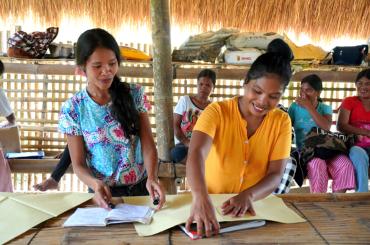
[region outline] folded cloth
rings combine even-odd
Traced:
[[[11,179],[11,173],[9,165],[7,161],[4,156],[2,149],[0,147],[0,192],[13,192],[12,182]]]

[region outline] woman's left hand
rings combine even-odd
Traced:
[[[156,208],[156,210],[157,210],[161,209],[165,202],[165,194],[164,189],[160,183],[156,180],[148,178],[146,183],[146,187],[152,200],[153,201],[159,198],[159,202]]]
[[[241,217],[245,215],[248,211],[252,216],[255,216],[256,214],[253,207],[252,202],[252,197],[250,193],[246,191],[244,191],[233,197],[224,202],[222,206],[221,207],[223,216],[224,215],[230,215],[234,217]]]

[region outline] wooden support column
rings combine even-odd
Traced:
[[[155,116],[158,153],[159,159],[166,161],[170,161],[170,149],[173,145],[173,107],[172,84],[173,75],[171,57],[170,21],[169,18],[169,0],[151,0],[150,7],[152,26],[153,54],[153,67],[154,89]]]

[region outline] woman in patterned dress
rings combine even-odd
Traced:
[[[164,191],[158,181],[157,172],[157,153],[151,131],[147,110],[151,109],[142,87],[122,82],[117,74],[121,59],[119,47],[113,36],[104,30],[98,28],[88,30],[81,34],[77,42],[76,63],[87,78],[87,87],[76,94],[63,104],[59,118],[59,130],[66,135],[74,172],[88,186],[90,191],[95,193],[94,200],[99,206],[107,208],[113,196],[150,195],[152,199],[159,198],[158,208],[161,208],[165,201]]]

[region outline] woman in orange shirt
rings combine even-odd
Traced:
[[[223,215],[242,216],[248,212],[255,215],[252,203],[267,196],[273,192],[278,185],[285,166],[290,153],[291,141],[291,123],[288,114],[276,108],[291,77],[290,61],[278,53],[269,52],[258,57],[249,70],[244,83],[244,95],[220,102],[213,103],[207,107],[201,115],[196,124],[191,138],[187,163],[187,176],[193,196],[191,213],[186,225],[188,231],[193,220],[197,223],[197,234],[202,235],[204,230],[207,237],[218,233],[219,225],[216,219],[214,208],[207,193],[235,193],[238,194],[223,203],[222,209]]]

